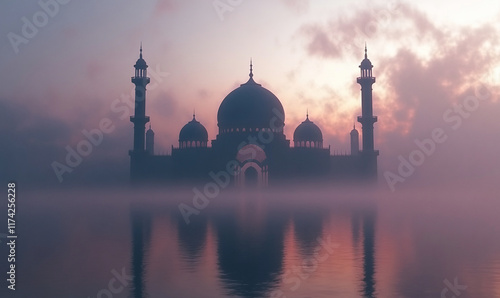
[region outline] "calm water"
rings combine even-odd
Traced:
[[[227,193],[210,200],[208,206],[195,215],[190,215],[188,225],[178,209],[180,202],[192,206],[193,192],[170,194],[165,191],[116,191],[112,190],[41,192],[19,192],[17,262],[17,291],[7,291],[4,277],[0,297],[461,297],[500,297],[500,203],[497,198],[472,192],[449,192],[422,194],[390,194],[329,190],[319,191],[291,191],[247,194]],[[6,246],[0,248],[2,268],[6,268]],[[1,222],[7,221],[2,213]]]

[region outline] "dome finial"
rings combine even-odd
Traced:
[[[365,41],[365,59],[367,59],[367,45]]]
[[[306,110],[306,120],[308,120],[308,107]]]
[[[253,70],[252,57],[250,60],[250,70],[249,77],[252,78],[253,78]]]
[[[193,120],[195,120],[195,109],[193,109]]]
[[[250,69],[249,78],[247,82],[240,85],[243,86],[254,85],[261,86],[261,85],[256,83],[253,79],[253,61],[254,60],[250,59]]]
[[[140,49],[140,59],[142,59],[143,58],[142,53],[142,42],[141,40]]]

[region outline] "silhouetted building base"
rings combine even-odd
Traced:
[[[200,184],[213,182],[223,187],[239,186],[238,179],[246,181],[256,187],[262,187],[296,181],[305,183],[310,182],[360,181],[377,182],[377,160],[378,152],[365,153],[361,152],[356,155],[330,155],[329,149],[319,148],[298,148],[288,147],[281,151],[273,160],[265,159],[261,162],[257,160],[251,160],[254,165],[243,171],[248,160],[242,162],[237,159],[228,159],[211,147],[182,149],[174,148],[171,155],[150,155],[145,152],[141,154],[131,153],[131,181],[137,184],[152,183],[158,183],[167,185]],[[259,176],[265,177],[266,181],[258,180]]]

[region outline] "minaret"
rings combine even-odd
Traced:
[[[376,290],[376,281],[375,277],[376,271],[376,241],[376,221],[377,216],[376,211],[373,205],[369,205],[363,212],[362,216],[363,242],[363,280],[362,278],[363,297],[373,297]]]
[[[353,125],[353,128],[351,132],[350,132],[351,150],[351,155],[355,156],[359,154],[359,134],[355,127],[355,125]]]
[[[377,117],[373,116],[372,99],[372,86],[375,82],[375,77],[372,76],[372,70],[373,66],[370,61],[367,57],[367,49],[365,44],[365,57],[359,66],[361,70],[361,76],[357,78],[357,83],[361,85],[362,103],[362,116],[358,116],[358,120],[362,125],[362,144],[363,148],[362,152],[368,154],[377,152],[374,149],[374,141],[373,124],[377,121]]]
[[[151,123],[146,133],[146,152],[150,155],[154,155],[154,133],[152,129],[151,128]]]
[[[150,79],[147,75],[147,70],[148,66],[142,56],[142,45],[141,43],[140,53],[140,57],[134,66],[135,68],[135,76],[130,80],[136,85],[135,92],[135,111],[134,116],[130,116],[130,120],[134,125],[134,143],[132,153],[137,154],[141,154],[145,153],[145,124],[149,121],[149,117],[145,115],[146,91],[146,85],[150,83]]]
[[[133,206],[130,214],[131,230],[132,234],[131,245],[131,257],[132,285],[129,287],[131,292],[131,297],[138,298],[146,297],[147,290],[146,287],[147,265],[148,265],[147,258],[151,243],[151,214],[146,211],[140,211],[138,206]]]

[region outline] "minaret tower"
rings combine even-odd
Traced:
[[[149,121],[149,117],[145,115],[146,91],[146,85],[150,83],[150,79],[147,75],[147,70],[148,66],[143,58],[142,53],[142,43],[141,45],[140,52],[140,56],[135,65],[135,76],[131,79],[135,86],[135,111],[134,116],[130,116],[130,120],[134,125],[134,143],[132,153],[135,154],[141,154],[145,153],[145,124]]]
[[[357,83],[361,85],[362,103],[362,116],[358,116],[358,120],[362,125],[362,153],[370,154],[371,153],[375,153],[374,146],[374,129],[373,124],[377,121],[377,117],[373,116],[372,97],[372,86],[375,82],[375,77],[372,76],[372,70],[373,66],[370,61],[367,57],[367,49],[365,44],[365,57],[359,66],[361,70],[361,76],[357,78]]]
[[[143,178],[146,173],[144,166],[145,160],[148,155],[145,149],[145,130],[146,124],[151,119],[145,115],[146,91],[146,85],[150,83],[150,79],[147,75],[147,70],[148,66],[142,56],[142,45],[141,43],[140,52],[140,56],[135,65],[134,64],[135,74],[130,80],[135,84],[135,108],[134,115],[130,117],[130,121],[134,124],[134,138],[133,149],[128,152],[131,158],[130,170],[131,180],[134,182]]]
[[[362,116],[358,116],[358,120],[362,125],[362,150],[359,154],[360,169],[359,176],[377,180],[377,158],[379,151],[374,149],[374,123],[377,122],[377,117],[373,115],[372,90],[372,86],[375,82],[375,78],[372,74],[372,70],[373,66],[367,56],[367,49],[365,44],[365,56],[359,67],[361,72],[359,77],[357,79],[357,83],[361,85],[362,112]]]

